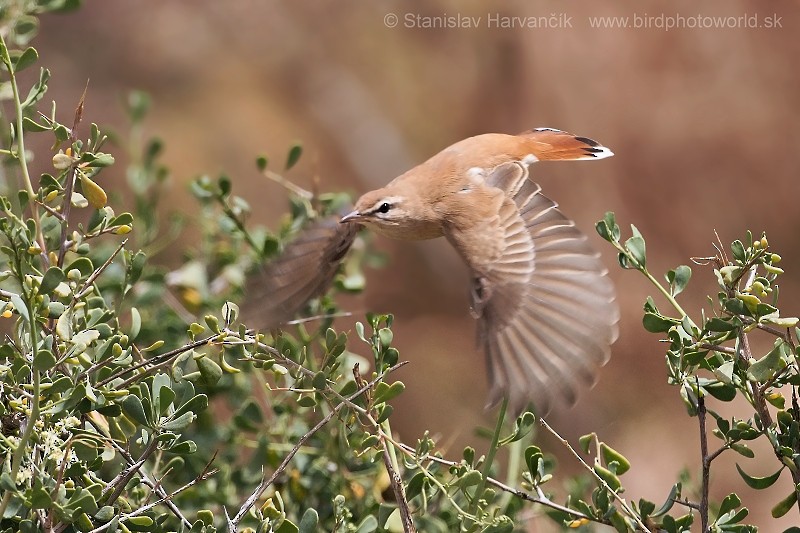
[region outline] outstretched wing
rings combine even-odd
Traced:
[[[539,186],[528,179],[527,165],[519,162],[501,164],[486,175],[484,185],[500,203],[497,215],[469,229],[450,228],[446,235],[468,263],[473,273],[472,310],[478,321],[478,339],[486,353],[491,389],[489,403],[494,404],[507,394],[512,411],[518,413],[531,402],[542,415],[552,407],[554,398],[565,398],[570,404],[575,401],[580,390],[593,384],[598,370],[609,358],[611,345],[616,338],[619,313],[612,284],[596,252],[591,249],[586,238],[557,208],[557,204],[541,194]]]
[[[315,221],[286,246],[280,255],[248,280],[242,311],[244,322],[255,326],[269,328],[277,327],[294,318],[306,302],[325,293],[337,272],[340,262],[354,241],[359,228],[357,224],[339,222],[339,217],[329,217]]]

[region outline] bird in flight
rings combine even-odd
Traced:
[[[300,233],[262,273],[260,290],[248,306],[256,308],[260,320],[273,328],[293,318],[308,300],[323,295],[334,278],[340,263],[362,226],[393,239],[416,240],[443,237],[455,248],[471,272],[470,312],[477,321],[478,341],[486,356],[490,387],[489,406],[507,396],[510,409],[517,414],[532,403],[541,416],[548,412],[558,397],[573,405],[580,391],[593,385],[600,367],[609,360],[611,344],[616,340],[619,315],[614,288],[600,259],[585,237],[529,177],[529,166],[539,161],[595,160],[611,156],[613,152],[591,139],[549,128],[536,128],[517,135],[483,134],[457,142],[380,188],[360,196],[352,211],[339,219],[321,219]]]

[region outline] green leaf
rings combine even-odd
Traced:
[[[797,492],[793,490],[787,497],[782,500],[772,508],[771,512],[772,518],[779,518],[783,516],[791,510],[794,506],[797,501]]]
[[[39,81],[31,88],[25,100],[21,103],[21,107],[25,109],[34,104],[43,97],[47,89],[47,82],[50,77],[50,71],[43,68],[40,71]],[[66,129],[63,125],[59,125],[61,129],[65,132],[67,136],[64,140],[69,137]]]
[[[10,297],[10,301],[14,307],[14,308],[19,314],[26,322],[30,322],[30,319],[27,307],[23,301],[18,294],[12,294]]]
[[[737,462],[736,467],[738,472],[748,486],[754,489],[760,490],[765,489],[773,485],[779,478],[784,468],[783,466],[777,470],[774,474],[763,477],[756,477],[750,476],[744,472]]]
[[[53,503],[53,501],[48,491],[43,488],[40,481],[37,480],[31,492],[30,501],[30,509],[47,509],[51,507]]]
[[[177,417],[172,418],[161,425],[162,429],[169,431],[180,431],[184,429],[196,419],[196,415],[192,412],[187,412]]]
[[[30,66],[38,60],[38,53],[33,47],[28,47],[18,56],[14,62],[14,73],[20,72],[26,68]]]
[[[378,526],[378,522],[376,518],[371,515],[367,515],[357,527],[354,533],[371,533],[377,530]]]
[[[741,501],[739,497],[734,492],[725,497],[721,504],[718,512],[718,516],[723,515],[733,510],[741,505]]]
[[[730,321],[732,319],[724,319],[716,317],[713,317],[707,321],[705,325],[705,330],[712,332],[726,332],[734,330],[739,326],[734,324]]]
[[[734,256],[738,261],[745,262],[746,258],[745,250],[743,245],[740,240],[736,240],[731,244],[731,249]]]
[[[298,398],[297,403],[299,406],[308,408],[317,406],[317,401],[313,395],[303,395]]]
[[[0,475],[0,489],[3,489],[3,491],[12,492],[16,492],[17,488],[16,485],[9,474],[5,472]]]
[[[299,533],[316,533],[318,530],[319,521],[319,517],[317,512],[314,508],[310,508],[305,511],[298,525]]]
[[[377,386],[375,391],[374,402],[376,404],[386,402],[394,398],[404,391],[405,387],[404,383],[400,381],[397,381],[389,385],[381,381]]]
[[[33,367],[37,370],[44,372],[50,370],[55,367],[57,361],[54,355],[48,350],[40,349],[37,353],[33,361]]]
[[[608,485],[611,490],[616,491],[622,486],[620,481],[616,474],[615,474],[601,465],[597,462],[595,462],[593,469],[598,476]]]
[[[644,239],[635,227],[636,226],[631,225],[634,235],[625,241],[625,248],[637,263],[637,265],[633,265],[638,268],[644,268],[646,265],[646,247]]]
[[[122,402],[122,408],[127,417],[146,427],[150,427],[150,423],[146,415],[141,399],[134,395],[127,395]]]
[[[748,445],[741,443],[735,442],[730,444],[730,448],[738,453],[743,456],[749,458],[754,458],[755,454],[752,449],[747,446]]]
[[[313,376],[312,381],[312,385],[315,389],[319,390],[323,390],[326,388],[327,382],[326,374],[322,371],[319,371]]]
[[[129,338],[131,341],[136,339],[141,329],[142,322],[140,313],[136,307],[131,307],[131,326],[129,336]]]
[[[620,229],[616,222],[614,212],[609,211],[605,213],[604,218],[596,224],[596,230],[601,237],[610,242],[618,242],[620,237]]]
[[[94,267],[91,260],[86,257],[80,257],[74,261],[68,266],[63,269],[67,272],[68,274],[70,270],[77,269],[82,276],[88,276],[94,271]]]
[[[656,313],[649,312],[645,312],[642,321],[645,330],[652,333],[663,333],[669,331],[670,328],[680,322],[676,320],[666,317]]]
[[[595,439],[596,435],[595,433],[590,433],[579,437],[578,441],[579,445],[584,452],[588,454],[590,449],[590,446],[594,439]]]
[[[62,282],[66,279],[66,275],[64,274],[63,270],[56,266],[51,266],[44,275],[39,290],[40,294],[49,294]]]
[[[674,504],[676,500],[680,498],[681,490],[681,483],[676,483],[671,489],[669,494],[664,503],[659,509],[651,514],[652,517],[658,517],[664,515],[670,511]]]
[[[532,412],[526,411],[515,420],[515,427],[512,433],[508,436],[500,440],[500,446],[505,445],[520,440],[530,432],[535,422],[535,417]]]
[[[285,169],[288,170],[292,168],[296,164],[300,158],[302,154],[302,146],[299,144],[294,144],[290,149],[288,153]]]
[[[540,474],[540,468],[543,464],[543,454],[540,448],[532,445],[526,448],[524,453],[526,464],[531,476],[534,481]],[[474,449],[472,453],[474,454]]]
[[[202,357],[196,362],[204,382],[208,385],[214,385],[222,378],[222,370],[219,364],[208,357]]]
[[[783,348],[783,341],[779,339],[776,343],[775,347],[766,355],[751,365],[747,370],[747,376],[750,380],[763,383],[769,379],[778,371],[786,367],[787,362],[782,359]]]
[[[679,295],[686,287],[691,277],[691,268],[685,265],[680,265],[674,270],[670,270],[667,274],[667,278],[671,288],[671,292],[673,296]]]
[[[616,475],[622,475],[630,469],[630,462],[621,454],[606,444],[601,442],[600,445],[600,451],[607,465],[615,461],[618,465],[616,471]]]
[[[393,339],[393,333],[390,329],[386,328],[381,328],[378,332],[378,336],[382,346],[385,347],[390,346]]]
[[[39,124],[33,120],[28,117],[23,117],[23,130],[29,132],[36,133],[46,131],[50,131],[51,127]]]

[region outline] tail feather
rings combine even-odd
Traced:
[[[534,128],[518,135],[526,141],[526,145],[537,159],[542,161],[551,160],[588,160],[605,158],[614,155],[611,150],[590,138],[574,135],[560,130],[549,128]]]

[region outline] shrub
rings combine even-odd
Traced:
[[[18,74],[38,61],[38,52],[26,45],[35,32],[37,13],[77,7],[78,1],[22,2],[19,9],[2,11],[0,95],[4,98],[2,156],[10,179],[0,199],[0,315],[10,331],[0,348],[0,458],[0,531],[213,531],[219,529],[273,531],[511,531],[524,525],[521,513],[529,505],[541,506],[555,521],[572,528],[595,522],[623,531],[687,531],[697,517],[704,531],[755,531],[742,523],[748,512],[735,493],[715,505],[708,500],[712,462],[724,452],[754,457],[746,442],[766,438],[775,454],[775,474],[756,478],[737,465],[739,474],[751,488],[766,489],[786,473],[794,488],[772,511],[778,517],[798,504],[800,432],[794,386],[798,386],[796,318],[780,317],[777,302],[780,259],[764,237],[733,242],[729,256],[720,243],[712,257],[694,260],[715,274],[720,290],[698,319],[684,311],[676,297],[688,287],[691,271],[686,265],[669,271],[663,284],[648,270],[645,241],[636,229],[625,242],[612,213],[597,224],[598,233],[618,250],[621,267],[639,271],[652,282],[673,311],[662,311],[650,297],[644,305],[644,328],[666,337],[668,374],[690,416],[697,418],[702,456],[698,494],[687,494],[678,480],[662,504],[623,499],[622,476],[632,467],[626,458],[594,433],[579,439],[579,450],[560,440],[586,470],[586,476],[558,490],[552,459],[531,441],[536,418],[526,411],[507,430],[502,406],[485,455],[466,447],[459,458],[444,458],[428,434],[411,446],[398,441],[391,432],[392,400],[405,389],[391,374],[404,363],[393,343],[392,316],[371,314],[355,325],[357,340],[332,329],[336,294],[363,288],[362,263],[375,258],[368,253],[352,254],[328,295],[312,302],[292,332],[258,332],[241,323],[237,304],[247,272],[281,251],[282,244],[309,220],[335,212],[348,198],[338,194],[314,195],[296,187],[259,157],[258,170],[294,191],[290,213],[278,231],[249,227],[247,202],[234,194],[231,179],[200,177],[190,187],[199,204],[200,241],[184,250],[185,262],[172,271],[148,262],[148,257],[174,242],[185,220],[162,220],[156,207],[169,172],[159,161],[161,141],[138,139],[150,100],[136,91],[129,97],[130,136],[131,163],[125,172],[133,201],[131,212],[116,213],[106,192],[109,169],[115,162],[107,135],[95,124],[85,125],[85,94],[66,123],[53,104],[49,113],[39,113],[50,75],[43,67],[31,87],[20,87]],[[34,185],[25,143],[29,135],[50,137],[53,149],[34,154],[53,165]],[[743,396],[752,410],[729,420],[715,413],[710,404]],[[747,336],[756,330],[776,338],[767,354],[753,354]],[[498,481],[496,455],[501,448],[509,449],[507,482]],[[287,154],[285,170],[291,169],[303,151],[296,145]],[[713,419],[716,447],[707,438],[709,415]],[[354,354],[355,344],[368,350],[369,360]],[[793,390],[787,407],[783,387]],[[544,419],[540,427],[558,436]]]

